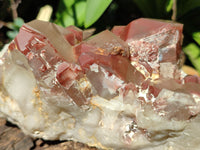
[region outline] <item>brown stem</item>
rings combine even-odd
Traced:
[[[12,12],[13,20],[14,20],[18,17],[17,8],[18,6],[21,2],[21,0],[15,0],[17,1],[13,0],[10,0],[10,6],[12,10]],[[5,22],[1,20],[0,21],[0,29],[4,26],[8,28],[10,28],[10,24],[9,26],[10,23],[9,22]]]
[[[17,1],[13,0],[10,0],[12,12],[13,20],[14,20],[18,17],[17,8],[18,6],[21,2],[21,0],[15,0]]]
[[[3,26],[7,26],[7,23],[5,22],[0,20],[0,30]]]
[[[9,28],[9,29],[13,29],[11,27],[11,22],[5,22],[1,20],[0,21],[0,30],[3,26]]]
[[[174,21],[176,21],[177,11],[177,0],[173,0],[173,6],[172,10],[173,10],[172,18],[170,18]]]

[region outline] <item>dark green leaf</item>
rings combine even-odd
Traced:
[[[192,10],[196,9],[196,8],[200,7],[200,0],[177,0],[177,13],[178,17],[185,15]]]
[[[154,10],[156,10],[151,8],[155,6],[154,4],[154,0],[153,2],[152,0],[153,3],[149,2],[151,1],[144,0],[134,0],[134,1],[138,7],[142,12],[145,17],[149,17],[156,16],[154,14]]]
[[[168,16],[169,18],[169,15],[166,14],[168,13],[167,9],[171,10],[170,9],[170,7],[172,7],[170,3],[171,0],[134,0],[135,3],[141,11],[145,17],[155,18],[159,18],[166,19],[167,17]]]
[[[103,13],[112,1],[113,0],[87,0],[86,7],[86,13],[84,25],[86,29],[87,28],[92,25],[92,24],[98,20],[98,19]]]

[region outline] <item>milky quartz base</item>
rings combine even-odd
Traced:
[[[42,96],[42,92],[38,91],[36,81],[31,71],[27,68],[18,66],[14,61],[20,58],[20,62],[16,63],[22,63],[26,66],[27,62],[20,53],[9,53],[6,59],[6,67],[1,68],[3,73],[1,82],[0,105],[1,116],[5,117],[10,121],[16,124],[27,134],[32,136],[49,140],[72,140],[81,142],[104,149],[142,149],[146,150],[153,149],[179,150],[186,149],[191,149],[196,150],[200,148],[200,130],[199,126],[200,122],[200,117],[199,115],[192,119],[184,121],[170,121],[161,117],[152,110],[151,106],[141,106],[136,100],[131,104],[124,104],[120,95],[108,101],[98,96],[92,98],[91,107],[83,107],[81,108],[76,105],[65,102],[63,98],[59,95],[52,97],[48,101]],[[137,125],[135,125],[131,116],[136,116],[137,120]],[[1,52],[1,56],[6,53],[7,47]],[[130,99],[134,98],[134,94],[130,92],[129,95]],[[182,96],[183,102],[187,97]],[[164,93],[170,94],[170,92],[166,90]],[[145,128],[148,132],[141,130]]]

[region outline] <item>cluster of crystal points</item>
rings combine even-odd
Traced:
[[[182,24],[158,20],[148,19],[141,18],[133,21],[126,26],[116,26],[110,31],[106,30],[89,38],[87,31],[83,31],[73,26],[63,28],[54,24],[35,20],[22,26],[19,33],[13,41],[1,52],[0,63],[0,113],[10,121],[17,124],[25,133],[35,137],[51,140],[59,139],[62,140],[73,140],[81,142],[104,149],[192,149],[200,149],[200,130],[198,126],[200,125],[200,78],[196,76],[187,76],[180,70],[181,64]]]

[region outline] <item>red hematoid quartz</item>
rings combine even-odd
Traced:
[[[54,94],[60,94],[66,97],[66,99],[71,99],[73,103],[79,106],[88,105],[92,97],[97,95],[108,100],[120,95],[122,95],[126,104],[126,97],[127,93],[131,90],[142,103],[151,103],[155,110],[164,112],[168,118],[175,118],[179,120],[184,119],[188,119],[191,115],[195,115],[189,108],[182,105],[178,105],[178,100],[175,102],[168,101],[167,99],[158,97],[163,88],[167,89],[174,92],[179,90],[183,93],[195,94],[199,96],[200,86],[198,86],[200,79],[194,76],[182,76],[180,68],[180,62],[182,38],[182,33],[183,25],[178,23],[142,18],[133,21],[126,26],[116,26],[110,31],[106,30],[100,33],[88,38],[86,32],[72,26],[68,27],[64,29],[53,24],[40,21],[35,21],[29,23],[22,26],[19,33],[13,42],[8,48],[12,51],[19,51],[26,57],[35,77],[39,82],[39,89],[45,89],[47,86],[50,90],[45,91],[47,98],[49,93]],[[175,116],[170,113],[171,109],[177,109],[177,107],[181,107]],[[181,115],[184,109],[185,114]],[[189,105],[193,105],[192,101]],[[40,26],[36,25],[39,22]]]

